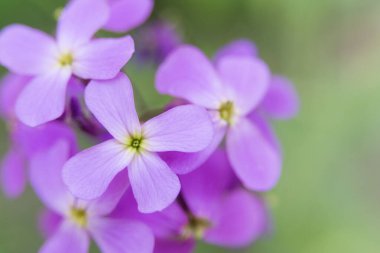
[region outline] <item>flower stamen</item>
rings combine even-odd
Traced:
[[[229,124],[231,124],[235,111],[233,102],[229,101],[228,101],[224,103],[223,102],[219,109],[219,112],[220,118]]]
[[[58,61],[59,61],[60,66],[64,67],[69,66],[71,66],[73,64],[74,58],[72,54],[70,53],[65,53],[60,56]]]
[[[182,232],[181,238],[184,239],[194,238],[199,240],[203,238],[205,233],[207,229],[211,227],[211,222],[206,219],[194,216],[195,215],[189,215],[188,222],[184,228]]]
[[[85,209],[81,208],[72,207],[70,211],[70,217],[74,223],[75,223],[80,227],[86,227],[87,223],[87,213]]]

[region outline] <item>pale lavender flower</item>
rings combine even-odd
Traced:
[[[276,148],[266,137],[258,126],[248,117],[258,106],[268,92],[270,81],[270,72],[266,64],[261,59],[244,56],[232,56],[224,57],[214,66],[200,50],[192,46],[182,46],[171,54],[158,70],[156,78],[156,86],[159,92],[185,99],[190,102],[207,108],[213,116],[216,135],[213,142],[206,150],[188,157],[174,153],[165,155],[165,159],[178,173],[187,172],[195,168],[194,164],[199,165],[212,153],[226,135],[226,146],[229,159],[236,174],[246,187],[253,190],[263,191],[268,190],[275,186],[281,174],[281,155]]]
[[[85,79],[109,79],[115,77],[122,67],[128,62],[134,51],[134,43],[130,36],[114,39],[91,39],[97,31],[107,22],[109,15],[109,8],[105,0],[82,0],[70,2],[63,11],[58,21],[56,40],[41,31],[22,25],[17,24],[11,25],[3,29],[0,35],[0,63],[16,74],[34,76],[22,92],[16,104],[16,113],[21,121],[30,126],[36,126],[55,119],[64,113],[67,83],[72,75]]]
[[[140,124],[135,108],[131,81],[121,72],[115,79],[107,81],[92,81],[86,89],[85,94],[86,103],[89,109],[114,138],[81,152],[66,163],[63,176],[65,182],[75,196],[85,199],[92,199],[100,196],[107,188],[113,178],[128,166],[128,171],[130,182],[141,212],[152,212],[164,209],[175,200],[180,189],[180,184],[177,176],[163,160],[158,156],[157,152],[171,151],[188,152],[197,152],[208,146],[212,138],[213,130],[208,113],[202,107],[191,105],[179,106],[149,120],[143,124]]]
[[[47,151],[38,153],[32,160],[30,173],[31,179],[31,183],[37,195],[50,211],[50,213],[45,213],[43,228],[48,239],[39,251],[41,253],[65,253],[69,252],[78,253],[84,253],[89,252],[90,238],[93,238],[103,253],[128,253],[132,252],[151,253],[153,250],[154,238],[149,228],[140,222],[126,219],[116,219],[109,215],[114,209],[127,188],[128,184],[128,179],[126,173],[121,173],[114,179],[106,192],[98,199],[91,201],[86,201],[77,199],[68,191],[63,182],[61,176],[62,167],[72,153],[69,149],[69,143],[64,140],[59,140]]]

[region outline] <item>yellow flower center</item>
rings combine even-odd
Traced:
[[[73,64],[74,58],[72,54],[70,53],[65,53],[60,56],[58,61],[59,61],[60,66],[64,67],[69,66],[71,66]]]
[[[231,124],[235,111],[233,102],[229,101],[227,101],[220,106],[219,111],[220,118],[222,119],[229,124]]]
[[[182,239],[185,239],[194,238],[199,240],[203,238],[205,233],[207,229],[211,227],[211,223],[206,219],[194,216],[195,215],[189,215],[189,219],[187,224],[184,228],[182,232]]]
[[[144,142],[144,138],[140,135],[136,135],[128,138],[127,143],[127,148],[129,148],[137,152],[141,151]]]
[[[72,207],[70,211],[70,217],[78,226],[82,227],[86,227],[87,223],[87,214],[86,210],[82,208],[78,208]]]

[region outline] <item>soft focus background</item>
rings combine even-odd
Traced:
[[[153,16],[173,21],[187,42],[195,44],[211,55],[222,45],[236,38],[247,37],[256,42],[262,56],[276,73],[287,75],[296,85],[301,98],[302,108],[299,116],[294,121],[274,123],[283,145],[285,161],[282,179],[276,189],[272,192],[265,194],[273,210],[273,234],[256,243],[252,248],[240,251],[223,250],[204,245],[199,246],[198,253],[226,252],[289,253],[297,252],[322,253],[376,253],[380,252],[380,69],[380,1],[376,0],[232,0],[158,0]],[[7,200],[0,195],[0,253],[36,252],[42,242],[34,222],[41,206],[29,190],[21,199]],[[50,32],[55,26],[53,15],[55,9],[64,5],[64,0],[0,0],[0,28],[14,22],[27,24]],[[136,86],[144,96],[144,101],[151,107],[157,107],[161,101],[152,89],[154,69],[131,67],[129,71]],[[0,154],[4,153],[7,147],[6,127],[1,123]]]

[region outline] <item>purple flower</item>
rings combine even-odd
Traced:
[[[171,151],[188,152],[197,152],[208,146],[212,138],[213,131],[209,115],[202,107],[190,105],[177,107],[149,120],[141,125],[138,118],[135,108],[131,83],[125,75],[121,73],[114,79],[107,81],[92,81],[85,90],[85,98],[87,106],[102,125],[107,129],[114,139],[109,140],[84,151],[75,156],[66,163],[63,172],[64,181],[75,196],[85,199],[92,199],[100,196],[107,188],[112,179],[128,165],[128,173],[133,192],[141,212],[151,212],[162,210],[175,200],[180,189],[180,184],[177,176],[162,159],[158,156],[157,152]]]
[[[11,142],[10,147],[3,159],[1,166],[1,179],[3,190],[8,198],[13,198],[18,197],[24,190],[27,181],[26,171],[29,166],[29,161],[34,157],[36,153],[47,151],[56,140],[61,139],[75,140],[75,136],[71,129],[65,125],[58,122],[52,122],[35,128],[31,128],[20,123],[16,123],[12,124],[11,133]],[[72,145],[71,150],[76,148],[74,144]]]
[[[214,140],[206,150],[188,157],[176,154],[166,154],[165,158],[170,166],[176,170],[188,172],[201,163],[212,153],[226,135],[226,145],[228,157],[236,174],[246,187],[253,190],[262,191],[268,190],[275,186],[281,174],[281,155],[278,150],[266,137],[261,131],[260,126],[256,125],[248,116],[256,110],[268,91],[270,82],[270,73],[266,64],[261,59],[245,56],[229,56],[217,61],[215,68],[199,49],[191,46],[182,46],[171,54],[159,68],[156,78],[156,88],[162,93],[185,99],[190,102],[207,108],[213,117],[216,134]]]
[[[269,88],[267,93],[258,107],[257,111],[260,113],[275,119],[288,119],[296,116],[299,110],[299,99],[296,91],[292,83],[285,77],[277,75],[273,75],[271,78]],[[245,56],[254,58],[259,57],[256,46],[250,41],[245,39],[241,39],[232,42],[219,50],[215,57],[215,61],[217,62],[228,56]]]
[[[181,44],[182,44],[182,40],[180,36],[173,25],[167,22],[161,21],[157,21],[145,26],[139,30],[135,37],[136,41],[136,55],[142,63],[150,63],[152,62],[157,64],[162,62],[167,56],[170,53]]]
[[[90,237],[92,237],[103,252],[108,253],[138,252],[147,253],[153,252],[154,238],[149,228],[140,222],[126,219],[115,219],[110,214],[115,208],[118,202],[128,186],[126,173],[119,174],[112,182],[108,190],[98,199],[91,201],[86,201],[78,199],[71,195],[63,183],[61,176],[62,167],[71,154],[68,142],[63,140],[58,140],[49,151],[39,153],[31,160],[31,182],[35,191],[42,201],[51,211],[44,216],[44,225],[45,231],[48,235],[48,239],[39,252],[42,253],[64,253],[68,252],[83,253],[88,252]]]
[[[137,27],[146,21],[150,15],[153,9],[154,4],[154,0],[108,0],[110,8],[110,16],[104,28],[110,31],[117,32],[126,32],[131,30]]]
[[[225,247],[238,248],[247,246],[267,232],[269,220],[266,207],[260,198],[236,186],[233,181],[232,171],[228,164],[226,154],[218,149],[200,168],[189,174],[181,176],[182,190],[180,200],[174,203],[164,210],[153,214],[142,215],[138,213],[126,196],[125,201],[120,202],[117,217],[123,217],[123,215],[133,216],[143,221],[150,226],[156,237],[155,253],[183,253],[192,252],[195,246],[195,239],[203,240],[208,243]]]
[[[41,31],[22,25],[15,24],[4,28],[0,35],[0,63],[13,72],[22,75],[34,76],[22,92],[16,104],[16,113],[21,121],[30,126],[36,126],[55,119],[62,115],[65,105],[65,97],[68,81],[72,75],[85,79],[109,79],[115,77],[122,67],[127,63],[134,51],[134,43],[130,36],[114,39],[99,39],[91,40],[96,31],[100,29],[106,22],[109,16],[109,9],[105,0],[82,0],[70,2],[68,6],[63,10],[58,23],[56,40]]]

